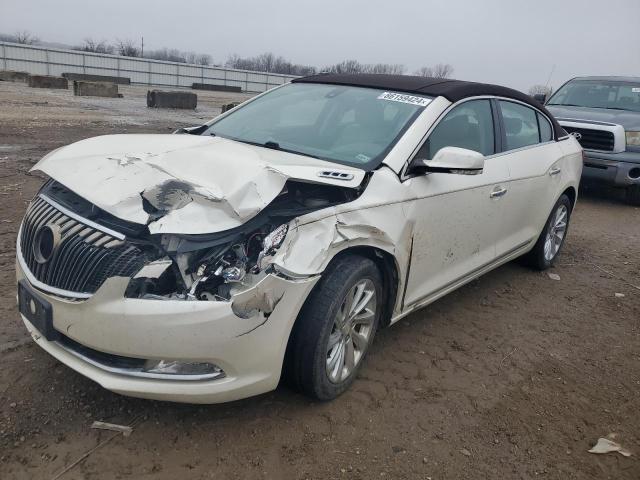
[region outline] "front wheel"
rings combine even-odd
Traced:
[[[554,206],[548,218],[544,228],[532,250],[524,257],[525,262],[532,267],[541,270],[545,270],[552,266],[560,251],[564,243],[568,227],[572,209],[572,205],[570,200],[565,193],[558,200]]]
[[[336,259],[323,274],[322,278],[307,300],[293,329],[288,349],[287,362],[288,377],[302,392],[320,400],[331,400],[345,391],[355,379],[374,337],[379,321],[382,304],[382,280],[378,268],[369,258],[353,255]]]

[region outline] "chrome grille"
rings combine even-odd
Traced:
[[[22,224],[19,242],[23,264],[35,279],[47,286],[84,297],[95,292],[107,278],[115,276],[130,277],[141,268],[145,262],[144,254],[140,249],[126,240],[124,236],[107,228],[103,228],[91,221],[79,217],[45,196],[41,194],[33,200],[28,209]],[[37,258],[33,246],[38,230],[45,226],[54,227],[59,234],[59,239],[48,262]]]
[[[576,133],[580,135],[578,141],[584,149],[588,149],[604,151],[614,151],[615,141],[614,133],[610,131],[593,129],[581,128],[566,126],[562,127],[570,134]]]

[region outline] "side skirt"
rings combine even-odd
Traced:
[[[530,250],[536,239],[534,238],[522,244],[507,252],[497,259],[472,271],[471,273],[449,283],[437,290],[420,299],[408,306],[399,314],[391,319],[390,325],[398,321],[411,313],[432,303],[438,299],[466,284],[492,270],[516,258]]]

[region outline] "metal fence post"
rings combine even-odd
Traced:
[[[83,53],[82,56],[83,66],[82,64],[83,70],[83,74],[86,74],[86,54]]]
[[[6,49],[6,45],[3,44],[2,46],[3,54],[3,70],[7,70],[7,66]]]
[[[49,53],[49,49],[45,50],[46,66],[47,75],[50,75],[50,64]]]

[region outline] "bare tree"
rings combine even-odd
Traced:
[[[196,59],[195,63],[201,65],[207,66],[213,64],[213,58],[208,54],[199,54]]]
[[[315,67],[296,64],[290,62],[281,56],[277,56],[272,53],[266,53],[253,57],[241,57],[236,54],[229,56],[225,64],[228,68],[232,68],[245,70],[266,72],[295,75],[309,75],[317,72]]]
[[[23,31],[19,31],[13,34],[13,42],[21,44],[25,44],[30,45],[39,43],[38,37],[25,30]]]
[[[454,71],[453,67],[449,64],[437,64],[432,67],[422,67],[415,72],[415,75],[426,77],[435,78],[450,78]]]
[[[552,88],[545,85],[537,84],[538,85],[533,85],[529,90],[529,95],[532,96],[536,95],[541,94],[545,95],[548,99],[552,92]]]
[[[117,54],[122,56],[135,57],[140,57],[140,51],[133,40],[126,39],[124,40],[117,40],[115,46]]]
[[[363,73],[365,67],[356,60],[352,59],[350,60],[345,60],[337,64],[330,66],[324,68],[323,71],[327,71],[332,73],[343,74],[354,74]]]
[[[433,78],[449,78],[452,76],[454,69],[450,64],[436,64],[433,68]]]
[[[425,77],[429,77],[433,78],[433,68],[424,66],[414,72],[414,75]]]
[[[82,46],[77,48],[79,50],[90,52],[108,54],[114,53],[114,47],[108,44],[105,40],[97,41],[91,38],[85,38]]]
[[[406,69],[404,65],[398,64],[386,64],[381,63],[377,64],[369,65],[364,65],[363,71],[367,73],[382,74],[389,74],[402,75]]]

